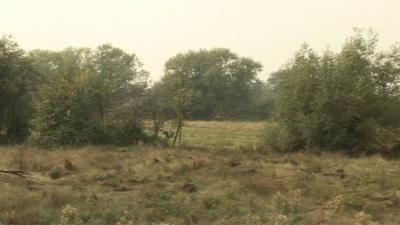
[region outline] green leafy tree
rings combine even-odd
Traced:
[[[159,133],[162,128],[167,120],[170,120],[174,118],[174,112],[173,106],[171,102],[169,91],[166,86],[159,83],[156,83],[150,88],[146,90],[146,96],[144,106],[147,117],[149,119],[152,121],[153,133],[153,139],[156,140],[159,138]]]
[[[194,99],[198,96],[195,96],[194,90],[190,88],[190,80],[186,73],[184,73],[179,66],[177,70],[166,70],[166,77],[163,84],[165,89],[169,91],[165,93],[168,94],[170,100],[168,102],[172,109],[175,117],[173,125],[176,127],[173,140],[173,145],[175,146],[178,140],[178,146],[181,146],[181,141],[182,131],[184,124],[184,120],[189,119]],[[169,66],[175,67],[177,65],[171,64]]]
[[[376,35],[372,34],[366,36],[358,30],[356,34],[347,40],[340,53],[335,54],[327,50],[321,57],[306,45],[296,53],[294,59],[283,69],[274,74],[271,81],[277,96],[275,118],[279,126],[269,132],[269,142],[274,148],[282,150],[297,150],[307,148],[314,148],[348,150],[372,150],[383,149],[385,141],[381,140],[382,133],[389,134],[392,128],[398,127],[400,115],[398,109],[399,100],[398,96],[399,74],[395,69],[398,62],[393,51],[389,53],[376,53],[375,47],[377,42]],[[385,119],[391,117],[390,123]]]
[[[87,49],[76,49],[70,48],[56,53],[40,52],[34,52],[32,57],[36,56],[36,63],[40,66],[42,73],[53,74],[42,87],[38,99],[34,123],[40,135],[40,140],[45,144],[50,145],[59,144],[63,145],[68,144],[130,144],[145,138],[141,128],[139,113],[146,84],[147,73],[141,69],[141,63],[135,55],[126,53],[120,49],[107,45],[102,45],[95,50]]]
[[[227,49],[218,49],[193,51],[176,55],[168,60],[165,66],[165,75],[162,79],[161,84],[168,86],[171,82],[176,84],[176,77],[180,77],[180,80],[184,80],[184,84],[185,92],[190,93],[191,98],[191,106],[186,113],[190,114],[191,118],[198,119],[226,118],[238,115],[250,107],[253,87],[260,84],[257,75],[261,70],[261,64],[248,58],[241,58]],[[181,87],[172,87],[176,91],[171,91],[171,96],[177,96],[178,93],[183,91]]]
[[[15,142],[22,142],[29,134],[29,122],[32,116],[32,102],[34,98],[38,81],[38,75],[33,68],[31,61],[28,58],[23,50],[19,48],[18,44],[9,36],[3,36],[0,40],[0,142],[4,143]]]

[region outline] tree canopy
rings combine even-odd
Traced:
[[[191,104],[186,106],[186,112],[191,118],[196,119],[231,118],[248,115],[252,109],[253,97],[264,89],[259,87],[265,85],[257,77],[262,68],[261,64],[249,58],[240,57],[233,53],[227,49],[218,48],[209,50],[191,51],[179,54],[169,59],[165,65],[165,74],[160,83],[166,87],[171,93],[164,93],[173,96],[180,95],[176,92],[185,92],[186,96],[190,96],[190,100]]]
[[[147,72],[141,68],[142,64],[134,54],[128,54],[122,50],[107,44],[99,46],[96,50],[71,48],[58,52],[44,52],[38,51],[31,53],[35,63],[44,75],[53,75],[41,87],[36,104],[36,111],[33,123],[40,135],[41,142],[53,144],[80,144],[84,143],[97,144],[101,143],[128,144],[133,143],[141,134],[139,116],[136,112],[140,104],[146,84]],[[129,139],[124,132],[134,132]]]
[[[364,35],[360,30],[354,35],[348,39],[339,53],[334,53],[328,50],[319,55],[305,44],[295,55],[293,59],[281,70],[273,74],[270,80],[276,93],[275,118],[279,125],[269,133],[269,142],[273,143],[273,147],[284,151],[311,148],[346,150],[369,150],[384,149],[390,147],[382,145],[392,142],[388,139],[393,132],[392,128],[397,128],[400,124],[400,91],[400,66],[399,49],[397,45],[387,52],[377,52],[376,47],[377,39],[375,34]]]
[[[32,116],[32,104],[36,90],[36,86],[39,77],[26,54],[10,36],[3,36],[0,40],[0,122],[0,143],[3,142],[10,143],[23,141],[29,134],[29,123]]]
[[[0,143],[22,142],[29,136],[45,145],[115,144],[127,145],[143,141],[157,140],[164,122],[170,120],[175,131],[166,135],[173,138],[173,142],[179,145],[185,120],[246,119],[265,119],[273,115],[274,126],[267,131],[268,145],[274,149],[284,151],[307,149],[342,150],[350,151],[361,150],[373,151],[393,148],[400,145],[396,134],[400,128],[400,45],[396,44],[387,51],[377,51],[378,35],[357,30],[354,36],[347,39],[341,50],[337,53],[327,50],[320,54],[305,44],[295,53],[293,58],[279,70],[271,74],[267,83],[258,78],[263,66],[253,59],[242,57],[225,48],[204,49],[180,53],[170,58],[166,63],[163,77],[153,85],[149,85],[148,74],[137,56],[109,44],[100,45],[96,48],[68,48],[60,51],[36,50],[24,52],[10,36],[0,38]],[[151,120],[153,125],[152,139],[143,129],[143,120]]]

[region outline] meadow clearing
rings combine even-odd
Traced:
[[[0,224],[27,225],[66,224],[102,224],[106,225],[155,224],[187,225],[202,224],[340,224],[400,224],[400,162],[395,159],[388,159],[378,155],[351,157],[337,153],[297,153],[281,154],[267,151],[258,145],[266,124],[259,122],[208,122],[198,121],[186,123],[183,133],[183,148],[148,146],[134,146],[121,148],[88,146],[78,149],[41,150],[25,146],[0,147],[0,170],[22,170],[15,173],[0,173]]]

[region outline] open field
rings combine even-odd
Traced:
[[[266,124],[265,122],[245,122],[237,121],[239,122],[225,121],[189,121],[185,123],[182,135],[182,146],[212,149],[237,149],[241,147],[255,147],[260,143],[262,136],[262,132]]]
[[[400,164],[398,160],[391,160],[376,156],[353,158],[336,153],[324,153],[319,155],[308,153],[280,154],[262,151],[253,147],[258,141],[255,135],[260,135],[263,128],[262,123],[228,122],[194,122],[184,129],[184,140],[187,145],[202,147],[176,149],[145,146],[121,148],[103,147],[90,147],[49,151],[32,149],[24,146],[0,147],[0,169],[24,170],[22,174],[0,173],[0,224],[30,225],[43,224],[116,224],[120,225],[139,224],[181,224],[185,225],[200,224],[364,224],[400,224]],[[248,142],[237,141],[228,134],[232,133],[239,140],[248,140]],[[251,131],[252,136],[243,131]]]

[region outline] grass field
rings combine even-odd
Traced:
[[[265,128],[269,124],[265,122],[243,121],[185,121],[182,133],[182,146],[185,146],[189,148],[201,148],[210,150],[215,149],[229,149],[233,150],[245,147],[255,147],[261,144],[262,138],[262,134]],[[145,131],[152,135],[152,124],[146,121],[145,126]],[[174,132],[175,130],[171,124],[167,122],[164,126],[164,130]],[[172,141],[172,137],[170,141],[170,145]]]
[[[400,163],[396,160],[390,160],[377,156],[368,156],[353,158],[336,153],[313,154],[309,153],[280,154],[262,151],[256,147],[264,127],[262,123],[250,122],[190,122],[184,129],[184,143],[190,147],[180,149],[143,146],[121,148],[103,147],[90,147],[49,151],[32,149],[24,146],[0,147],[0,169],[24,170],[23,174],[0,173],[0,224],[29,225],[44,224],[100,224],[104,225],[157,224],[185,225],[204,224],[348,224],[400,224]],[[195,146],[200,148],[189,148]]]
[[[183,129],[182,142],[183,146],[207,148],[212,149],[218,148],[233,149],[244,147],[253,147],[259,145],[262,138],[262,134],[265,124],[264,122],[238,122],[216,121],[198,121],[192,122],[188,121]]]

